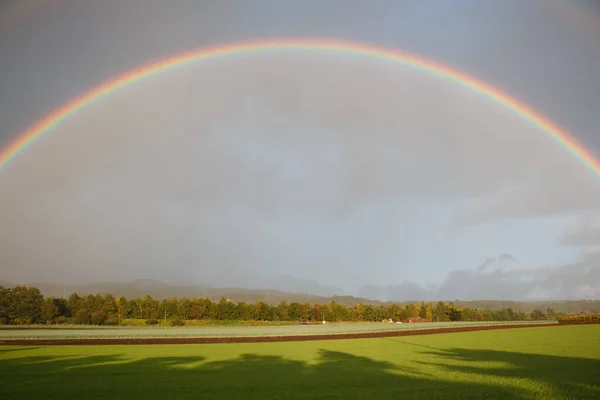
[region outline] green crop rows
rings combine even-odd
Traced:
[[[260,326],[206,326],[184,327],[79,327],[75,329],[58,329],[54,328],[35,330],[0,330],[0,340],[21,339],[61,339],[84,338],[88,339],[103,338],[145,338],[168,337],[186,338],[193,337],[228,337],[306,335],[337,334],[364,333],[382,331],[478,326],[499,325],[508,324],[513,325],[534,323],[534,321],[518,321],[502,322],[493,321],[489,322],[453,322],[431,323],[403,324],[365,323],[310,325]],[[539,323],[547,323],[550,321],[539,321]]]

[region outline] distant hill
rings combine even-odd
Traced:
[[[58,297],[68,297],[72,292],[80,295],[95,294],[111,294],[115,296],[124,296],[128,298],[142,297],[149,293],[153,298],[161,300],[165,298],[176,297],[207,297],[213,301],[217,301],[223,297],[230,299],[236,302],[245,302],[264,301],[275,305],[281,301],[307,303],[328,303],[332,301],[349,306],[357,304],[366,304],[377,305],[393,303],[400,305],[419,302],[418,300],[399,302],[384,302],[360,297],[348,296],[321,296],[268,289],[220,288],[196,286],[172,285],[153,280],[137,280],[123,283],[109,282],[101,282],[77,285],[64,285],[52,283],[32,283],[24,285],[38,287],[45,296]],[[500,310],[504,308],[511,308],[516,311],[530,312],[535,309],[545,311],[550,308],[557,312],[579,313],[584,312],[600,312],[600,300],[530,301],[480,300],[463,301],[454,299],[453,304],[461,308]],[[1,286],[12,287],[16,285],[0,281]]]
[[[481,300],[477,301],[455,301],[454,304],[462,308],[468,307],[473,308],[497,310],[505,308],[511,308],[517,311],[531,312],[535,309],[539,309],[545,311],[550,308],[557,312],[577,313],[586,312],[600,312],[600,300],[569,300],[529,301],[515,301],[493,300]]]
[[[80,295],[95,294],[111,294],[117,296],[124,296],[128,298],[142,297],[149,293],[153,298],[161,300],[165,298],[176,297],[206,297],[216,302],[223,297],[239,302],[265,301],[271,303],[278,303],[282,301],[308,303],[328,303],[334,300],[347,305],[361,304],[378,304],[382,302],[348,296],[337,296],[329,297],[267,289],[221,288],[194,286],[172,285],[153,280],[137,280],[129,282],[118,283],[114,282],[100,282],[78,285],[64,285],[52,283],[32,283],[24,285],[37,287],[45,296],[58,297],[68,297],[72,292]],[[3,286],[10,287],[16,286],[14,284],[2,283]]]

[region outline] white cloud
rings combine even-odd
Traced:
[[[564,243],[568,245],[583,245],[587,246],[588,245],[592,246],[596,245],[600,245],[600,214],[590,214],[592,215],[587,215],[580,219],[576,225],[566,232],[564,239]]]
[[[580,259],[583,261],[588,261],[595,262],[600,261],[600,214],[596,213],[587,213],[582,217],[581,217],[566,230],[562,241],[564,245],[571,246],[581,249],[581,254]]]
[[[559,300],[600,298],[600,265],[599,261],[576,263],[563,266],[545,267],[528,267],[524,266],[502,267],[492,267],[493,257],[477,268],[451,271],[440,286],[426,288],[416,282],[404,282],[400,284],[384,286],[371,285],[365,286],[360,294],[382,300],[398,301],[413,300],[443,300],[447,301],[458,300]]]

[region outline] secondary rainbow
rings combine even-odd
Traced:
[[[273,40],[237,43],[187,52],[142,67],[109,80],[61,106],[27,129],[0,152],[0,169],[4,167],[19,154],[39,138],[49,132],[63,121],[98,100],[116,91],[162,72],[168,71],[191,63],[246,53],[252,53],[286,51],[321,51],[331,53],[343,53],[380,59],[407,65],[427,73],[452,81],[484,96],[488,99],[505,107],[538,128],[540,132],[557,142],[597,176],[600,177],[600,162],[594,154],[587,149],[570,134],[534,109],[492,86],[466,74],[435,62],[411,54],[364,44],[314,39],[281,39]]]
[[[598,3],[567,0],[556,0],[546,1],[543,3],[553,8],[564,17],[570,19],[572,24],[576,27],[582,27],[587,29],[591,34],[600,35],[600,8],[598,8]]]

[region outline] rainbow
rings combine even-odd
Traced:
[[[553,8],[566,19],[570,19],[574,26],[586,28],[591,34],[600,35],[600,20],[599,22],[600,10],[599,3],[573,0],[544,0],[544,5],[547,5]]]
[[[191,63],[247,53],[274,52],[296,50],[321,51],[331,53],[341,53],[374,58],[404,64],[422,71],[451,81],[479,94],[511,111],[539,129],[539,131],[559,144],[596,175],[600,178],[600,162],[593,153],[588,150],[571,135],[544,116],[525,104],[493,87],[466,74],[426,59],[399,51],[362,44],[314,39],[281,39],[273,40],[237,43],[183,53],[170,58],[146,65],[107,81],[61,106],[27,129],[0,152],[0,169],[4,167],[19,154],[39,138],[79,111],[114,92],[156,75]]]
[[[20,1],[9,2],[5,5],[0,4],[0,32],[5,33],[25,22],[33,22],[32,19],[48,9],[50,5],[57,7],[63,5],[55,0],[18,0]]]

